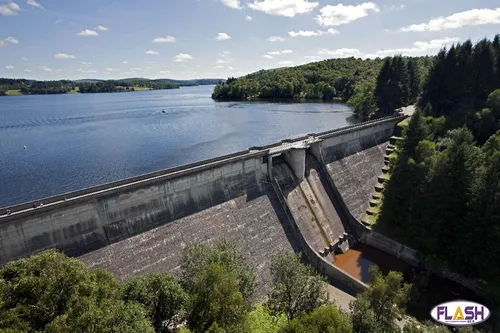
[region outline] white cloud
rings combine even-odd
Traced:
[[[168,35],[169,36],[163,37],[159,37],[154,39],[153,42],[158,43],[169,43],[176,42],[176,38]]]
[[[224,66],[220,65],[213,67],[216,69],[220,69],[224,68]]]
[[[301,30],[297,31],[289,31],[288,34],[292,37],[304,37],[319,36],[327,34],[334,35],[339,34],[339,31],[335,29],[331,28],[326,31],[319,30],[313,31],[312,30],[306,31]]]
[[[238,0],[220,0],[221,2],[222,3],[227,6],[234,9],[239,9],[240,7],[240,1]]]
[[[186,54],[181,53],[174,56],[174,61],[177,62],[186,62],[193,59],[192,55]]]
[[[459,38],[455,37],[449,38],[448,36],[444,38],[431,40],[429,41],[418,41],[414,43],[414,47],[408,48],[403,48],[380,50],[374,54],[366,55],[367,58],[383,57],[396,54],[408,55],[410,56],[425,55],[432,50],[437,50],[445,46],[459,41]]]
[[[27,60],[28,62],[28,58],[24,57],[22,57],[22,60],[26,62]]]
[[[277,15],[287,17],[293,17],[299,14],[303,14],[311,11],[318,6],[319,2],[310,2],[306,0],[264,0],[260,1],[258,0],[254,0],[254,2],[248,4],[248,7],[254,10],[261,11],[271,15]]]
[[[330,50],[328,49],[321,49],[316,53],[319,55],[329,56],[338,58],[351,57],[359,57],[363,54],[360,50],[351,48],[341,48],[339,49]]]
[[[0,15],[11,16],[18,15],[18,13],[16,13],[22,9],[14,2],[11,2],[6,5],[0,5]]]
[[[252,21],[253,19],[251,16],[247,15],[245,17],[246,22],[247,21]]]
[[[319,56],[304,56],[304,58],[309,60],[316,61],[321,59],[321,57]]]
[[[24,72],[28,72],[29,73],[33,71],[29,69],[25,69]]]
[[[170,74],[170,71],[166,70],[162,70],[164,71],[161,71],[158,73],[163,74]]]
[[[267,55],[273,56],[275,55],[288,54],[292,54],[293,52],[292,50],[286,49],[287,50],[275,51],[267,52]]]
[[[122,64],[128,64],[128,62],[127,61],[123,61]]]
[[[95,70],[88,70],[78,69],[78,71],[86,74],[91,73],[97,73],[97,71]]]
[[[385,7],[387,11],[395,11],[404,9],[406,6],[403,4],[399,5],[393,5],[387,6]]]
[[[77,58],[73,55],[62,53],[58,53],[60,54],[56,54],[53,56],[57,59],[73,59]]]
[[[142,68],[130,68],[131,71],[142,71]]]
[[[104,31],[108,31],[108,28],[104,26],[100,25],[96,27],[97,30]]]
[[[263,58],[271,59],[274,57],[268,54],[266,54],[262,56],[264,57]]]
[[[5,40],[10,43],[14,44],[18,44],[19,42],[20,41],[13,37],[7,37]]]
[[[279,61],[278,64],[284,66],[288,66],[293,64],[293,61]]]
[[[277,36],[273,36],[271,37],[270,38],[269,36],[268,41],[273,42],[284,42],[286,39],[282,37]]]
[[[7,45],[5,42],[1,41],[0,42],[0,47],[3,47]]]
[[[491,9],[487,9],[476,9],[455,13],[446,17],[441,16],[441,17],[431,19],[429,22],[425,23],[411,25],[398,29],[402,32],[408,32],[439,31],[449,29],[454,29],[467,26],[473,26],[489,24],[500,24],[500,8]]]
[[[124,71],[126,72],[122,72],[119,74],[124,75],[128,75],[136,73],[132,71]]]
[[[91,62],[81,62],[81,65],[86,66],[94,64]]]
[[[27,0],[27,4],[31,6],[39,8],[45,10],[45,8],[34,0]]]
[[[103,69],[107,72],[119,71],[119,69],[109,68],[108,68]]]
[[[43,71],[48,72],[52,72],[52,69],[46,66],[40,66],[39,68]]]
[[[8,65],[4,67],[7,69],[12,70],[15,68],[11,65]]]
[[[225,40],[228,40],[232,38],[226,33],[218,33],[217,37],[214,38],[219,41]]]
[[[97,32],[93,30],[86,29],[78,33],[79,36],[98,36],[98,33]]]
[[[325,26],[337,26],[350,23],[351,22],[366,16],[372,11],[376,13],[380,11],[378,7],[375,3],[370,2],[366,2],[359,5],[347,5],[339,4],[334,6],[328,5],[320,9],[320,15],[317,15],[316,20],[320,25]]]
[[[224,51],[219,54],[220,58],[214,63],[216,64],[224,64],[229,63],[235,60],[231,55],[231,52],[226,50],[227,51]]]
[[[146,54],[151,55],[158,55],[159,53],[159,52],[151,50],[149,50],[145,52]]]

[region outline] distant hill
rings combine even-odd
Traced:
[[[105,80],[97,79],[82,79],[80,80],[76,80],[72,82],[79,83],[96,83],[104,81]]]

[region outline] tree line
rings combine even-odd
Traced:
[[[500,272],[500,237],[500,35],[491,40],[482,40],[474,45],[468,41],[440,51],[424,84],[417,111],[412,117],[405,131],[404,139],[397,147],[397,159],[391,164],[390,178],[385,188],[383,203],[376,227],[418,250],[426,260],[438,266],[444,266],[476,281],[487,289],[492,300],[499,304],[500,289],[495,286]]]
[[[360,96],[366,90],[373,91],[379,71],[387,62],[379,58],[373,60],[369,59],[364,60],[351,57],[342,59],[331,59],[299,66],[275,70],[261,71],[247,75],[242,78],[230,78],[223,83],[216,86],[211,97],[218,100],[225,100],[232,99],[236,100],[257,98],[276,99],[308,99],[331,100],[335,99],[347,101],[356,95]],[[401,64],[408,67],[407,71],[411,71],[414,84],[420,85],[416,81],[421,79],[432,62],[432,58],[428,57],[413,58],[406,65],[406,59],[401,60]],[[370,109],[370,114],[375,110]],[[419,87],[414,90],[419,91]]]
[[[0,269],[0,333],[44,332],[49,333],[110,333],[114,332],[127,333],[203,332],[308,333],[402,333],[396,321],[403,313],[408,299],[411,286],[404,283],[401,273],[391,272],[385,277],[376,267],[370,270],[372,288],[360,294],[351,304],[349,314],[332,304],[327,295],[325,280],[310,267],[302,264],[298,255],[286,252],[279,252],[272,257],[270,268],[273,287],[264,303],[255,303],[256,278],[254,270],[233,243],[221,241],[213,245],[199,244],[186,247],[182,256],[179,275],[173,276],[167,273],[156,273],[138,276],[120,282],[110,273],[102,269],[88,270],[83,263],[54,250],[49,250],[25,259],[10,262]],[[445,327],[435,327],[410,321],[403,329],[403,333],[434,333],[449,332]],[[460,330],[460,332],[477,332],[474,330]]]
[[[116,92],[135,91],[135,87],[146,88],[155,90],[158,89],[177,89],[181,86],[179,84],[170,82],[163,82],[147,80],[128,80],[124,81],[116,80],[106,80],[108,81],[90,82],[86,82],[78,83],[77,86],[80,93],[87,93],[110,92]]]
[[[89,93],[106,92],[117,92],[134,91],[136,87],[151,89],[175,89],[180,87],[180,83],[159,81],[142,79],[133,80],[117,80],[95,81],[72,81],[68,80],[46,81],[42,81],[19,79],[0,79],[0,96],[6,95],[7,91],[12,90],[17,90],[22,94],[26,95],[33,94],[63,94],[71,92]]]

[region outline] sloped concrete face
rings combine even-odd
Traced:
[[[116,277],[123,279],[136,275],[160,272],[178,273],[183,249],[190,244],[203,243],[211,243],[224,239],[234,242],[243,253],[248,261],[256,270],[258,282],[258,297],[262,297],[270,290],[271,282],[269,268],[271,255],[281,250],[292,251],[297,250],[294,240],[287,223],[280,222],[285,218],[273,192],[264,189],[264,191],[238,197],[146,232],[137,235],[79,257],[84,262],[91,268],[104,268],[113,272]]]
[[[384,162],[385,149],[389,142],[385,142],[334,161],[326,161],[326,168],[330,176],[342,197],[347,207],[355,219],[360,220],[364,217],[366,209],[368,208],[370,199],[374,191],[374,186],[378,183],[377,177],[381,174]]]

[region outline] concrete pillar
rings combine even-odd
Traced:
[[[290,166],[294,172],[297,178],[301,181],[304,179],[305,173],[305,164],[306,148],[293,148],[286,151],[284,155],[286,161]]]
[[[323,160],[321,153],[322,143],[322,141],[317,141],[310,144],[310,152],[311,152],[313,156],[315,156],[317,160],[321,163]]]

